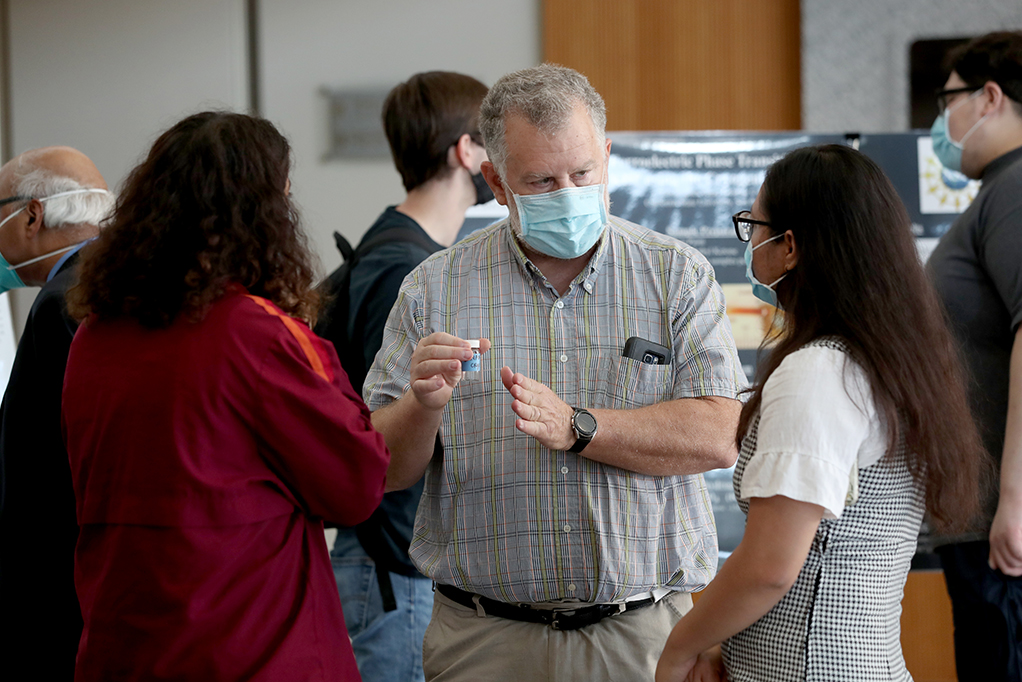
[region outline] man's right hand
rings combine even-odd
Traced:
[[[425,408],[431,410],[441,410],[452,397],[453,391],[464,375],[461,369],[461,362],[472,359],[473,353],[467,341],[443,332],[436,332],[419,341],[411,358],[410,371],[410,387],[417,401]],[[489,351],[490,345],[489,339],[480,339],[480,354]]]
[[[416,346],[411,358],[409,379],[410,389],[399,399],[374,411],[371,416],[374,427],[383,434],[391,454],[391,463],[387,473],[386,491],[405,489],[420,480],[433,454],[435,437],[440,426],[442,411],[451,398],[455,387],[463,377],[461,362],[472,358],[473,353],[468,342],[450,334],[436,332],[422,339]],[[480,353],[488,351],[491,345],[487,339],[480,339]]]
[[[1009,495],[1002,493],[989,535],[990,553],[988,562],[991,569],[999,570],[1005,575],[1015,577],[1022,576],[1022,508],[1018,501],[1011,499]]]

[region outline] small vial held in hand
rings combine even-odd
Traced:
[[[468,340],[470,347],[473,351],[472,359],[462,362],[462,372],[476,372],[480,371],[480,342],[477,338],[473,340]]]

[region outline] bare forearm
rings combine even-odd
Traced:
[[[386,491],[399,490],[409,487],[421,478],[433,454],[435,438],[440,426],[442,411],[429,409],[421,405],[412,392],[408,391],[399,399],[390,404],[373,412],[371,416],[373,427],[383,435],[391,454],[391,460],[386,479]]]
[[[591,459],[646,475],[688,475],[731,466],[737,458],[735,436],[742,403],[724,398],[693,398],[677,400],[632,410],[592,410],[598,424],[597,434],[581,455]]]
[[[691,611],[676,625],[667,641],[661,661],[665,671],[734,635],[756,622],[779,602],[795,582],[805,561],[823,513],[823,507],[790,499],[782,496],[749,499],[749,512],[744,536],[736,551],[732,554]]]
[[[703,592],[691,611],[675,626],[665,645],[664,653],[681,659],[690,658],[720,643],[756,622],[779,602],[790,588],[798,572],[787,581],[779,582],[772,576],[761,571],[739,547],[727,560],[719,573]]]
[[[1016,333],[1010,364],[1009,393],[1004,444],[1000,469],[1000,495],[996,512],[991,527],[989,537],[990,548],[989,561],[990,566],[1009,576],[1022,576],[1022,326]]]
[[[1009,395],[1004,447],[1002,455],[1000,478],[1001,500],[1014,501],[1017,506],[1022,506],[1022,327],[1016,334],[1011,356],[1010,369]]]

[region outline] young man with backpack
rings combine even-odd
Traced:
[[[472,77],[450,72],[419,73],[394,88],[385,100],[382,118],[396,168],[408,194],[400,205],[388,207],[368,230],[354,253],[340,234],[334,234],[346,262],[327,279],[326,287],[334,300],[315,332],[333,341],[353,386],[359,391],[381,343],[385,323],[404,277],[429,255],[453,244],[469,207],[493,198],[479,168],[487,158],[478,126],[478,110],[488,88]],[[407,554],[422,486],[422,481],[408,489],[389,493],[370,519],[356,528],[340,528],[331,555],[345,619],[364,682],[422,680],[422,640],[432,612],[432,582],[414,568]]]

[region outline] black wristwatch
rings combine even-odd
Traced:
[[[597,423],[595,417],[588,411],[582,408],[574,407],[574,413],[571,420],[571,424],[576,436],[576,441],[567,451],[579,454],[591,441],[597,432]]]

